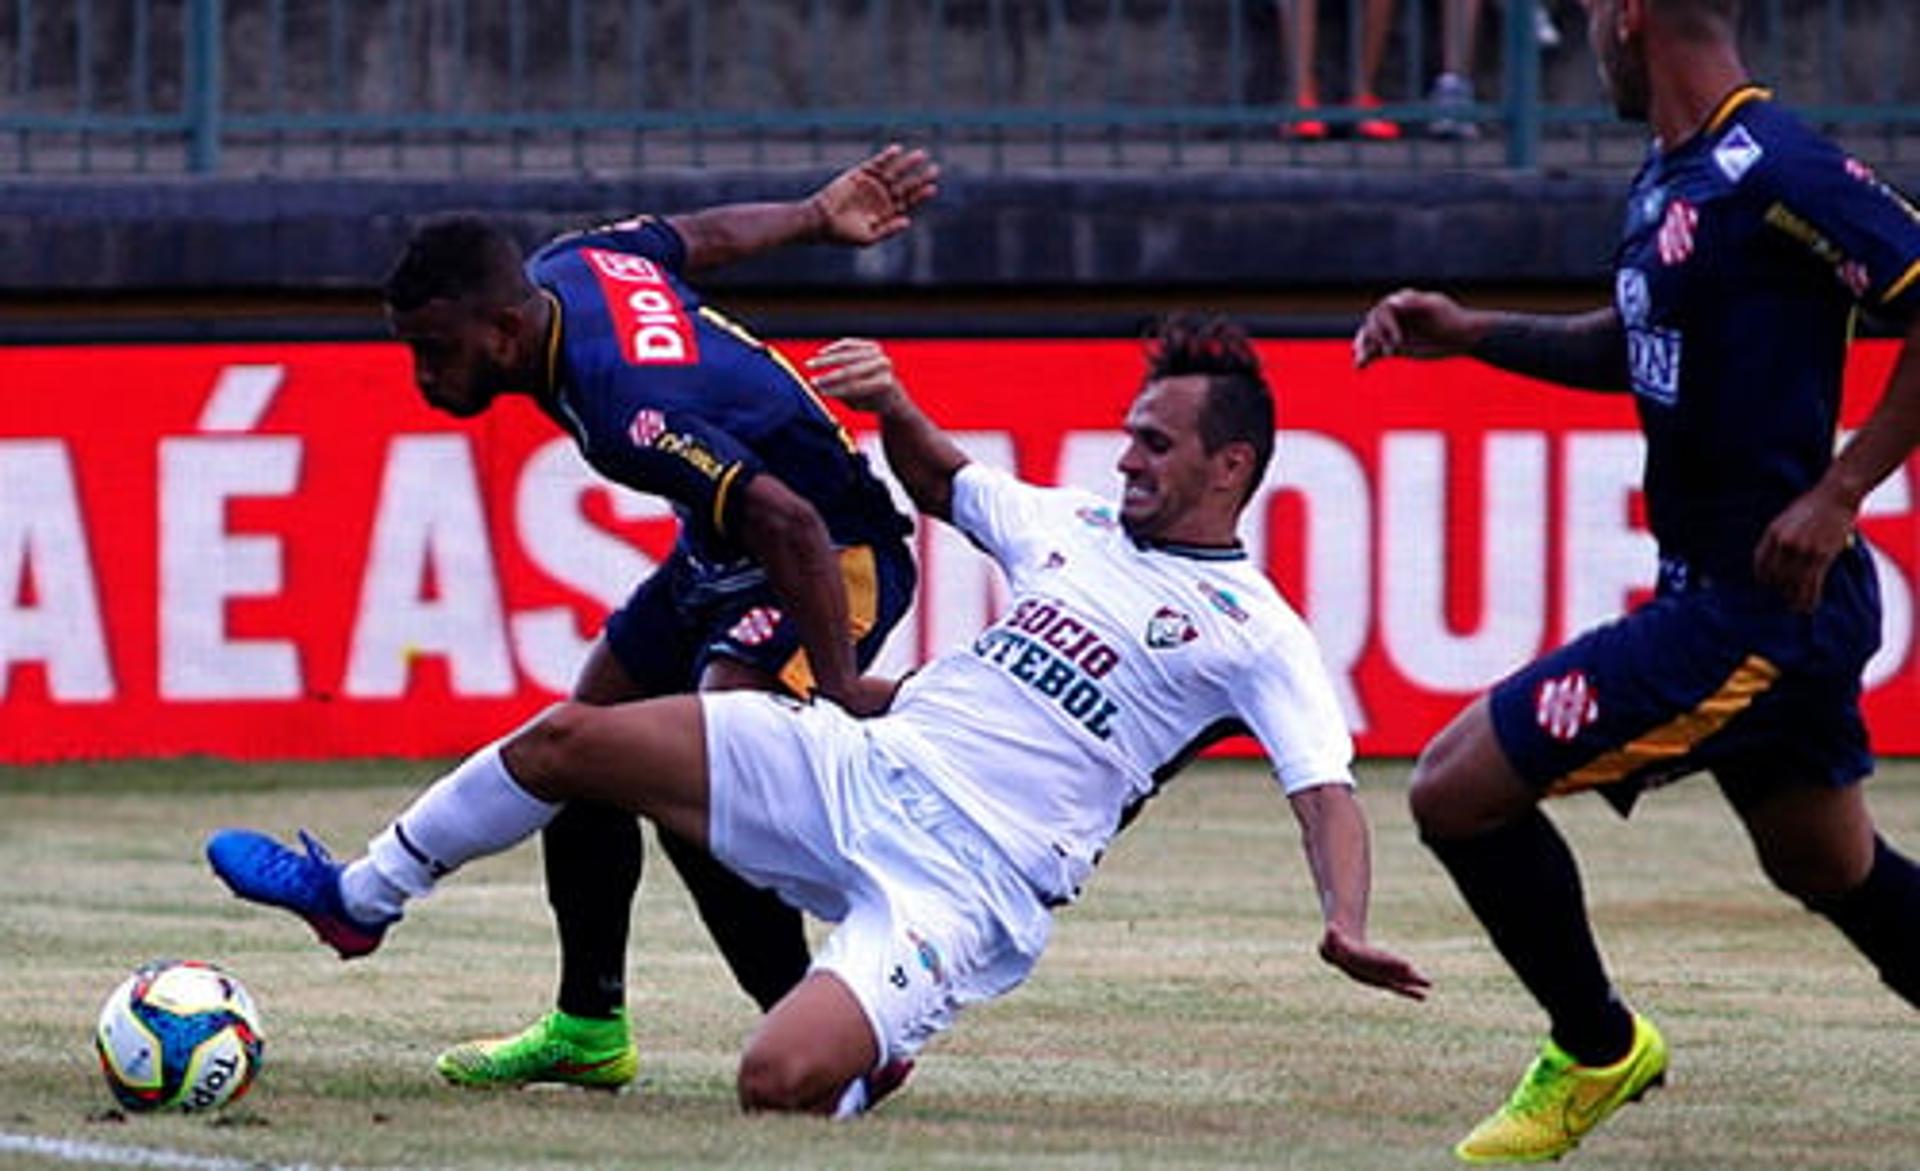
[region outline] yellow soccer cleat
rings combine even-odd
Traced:
[[[534,1083],[570,1084],[600,1090],[616,1090],[635,1080],[639,1058],[623,1011],[610,1020],[583,1018],[555,1011],[512,1037],[465,1042],[446,1051],[436,1060],[436,1069],[449,1083],[468,1088],[512,1088]]]
[[[1574,1149],[1585,1135],[1625,1103],[1638,1100],[1650,1088],[1664,1083],[1668,1060],[1666,1043],[1650,1021],[1635,1013],[1633,1043],[1624,1059],[1605,1067],[1584,1067],[1549,1039],[1506,1103],[1483,1121],[1453,1149],[1463,1162],[1478,1164],[1532,1163],[1557,1159]]]

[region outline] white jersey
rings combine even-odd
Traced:
[[[1352,740],[1314,641],[1304,624],[1242,550],[1140,545],[1124,533],[1113,506],[1086,492],[1035,487],[974,462],[954,476],[952,513],[956,525],[1001,564],[1014,599],[1006,615],[965,649],[944,654],[907,679],[887,717],[869,723],[873,742],[911,762],[1001,847],[1040,892],[1055,902],[1074,899],[1128,809],[1151,795],[1157,783],[1209,742],[1242,729],[1259,738],[1285,791],[1351,781]]]

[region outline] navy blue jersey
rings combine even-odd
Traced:
[[[1663,554],[1717,577],[1747,578],[1759,538],[1775,516],[1820,478],[1833,457],[1844,361],[1857,305],[1901,323],[1920,312],[1920,210],[1773,102],[1768,91],[1746,86],[1724,101],[1701,132],[1670,150],[1655,148],[1633,183],[1616,262],[1616,303],[1626,331],[1631,382],[1648,445],[1645,487],[1649,521]]]
[[[687,251],[678,232],[661,220],[642,218],[559,237],[528,259],[528,277],[559,302],[549,352],[550,412],[574,437],[587,461],[606,478],[672,501],[682,521],[681,541],[696,558],[711,563],[737,561],[744,555],[734,539],[734,511],[746,482],[763,471],[774,476],[819,511],[836,545],[851,546],[896,539],[911,529],[854,445],[801,376],[784,358],[710,307],[680,278]]]

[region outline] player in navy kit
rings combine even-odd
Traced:
[[[937,170],[922,152],[890,147],[799,201],[727,205],[685,215],[630,220],[560,237],[524,260],[509,235],[481,219],[452,217],[416,234],[386,283],[385,296],[393,331],[413,352],[416,382],[429,403],[458,416],[473,416],[501,395],[525,396],[574,437],[587,461],[611,481],[672,500],[683,528],[672,554],[608,620],[578,678],[573,698],[603,704],[692,690],[755,688],[821,694],[860,710],[856,678],[910,602],[915,574],[904,536],[911,530],[850,440],[787,361],[704,302],[686,280],[692,274],[800,241],[868,245],[896,235],[935,189]],[[614,1087],[633,1079],[637,1058],[624,1015],[624,973],[631,904],[641,875],[642,839],[634,817],[606,805],[572,804],[544,831],[543,856],[563,954],[558,1009],[517,1036],[456,1046],[438,1059],[440,1073],[460,1085],[496,1085],[545,1080]],[[799,916],[772,896],[746,886],[698,848],[664,832],[661,837],[738,979],[764,1008],[804,976],[810,959]]]
[[[1872,766],[1859,704],[1861,674],[1881,635],[1874,566],[1852,529],[1862,500],[1920,441],[1920,212],[1856,161],[1808,129],[1751,82],[1735,48],[1736,0],[1589,0],[1590,37],[1621,114],[1651,122],[1655,144],[1628,197],[1612,307],[1566,318],[1469,310],[1436,293],[1401,290],[1371,309],[1355,340],[1356,361],[1467,354],[1504,369],[1581,388],[1632,392],[1646,439],[1645,507],[1661,555],[1655,600],[1508,677],[1434,738],[1417,764],[1409,801],[1420,830],[1505,958],[1552,1019],[1551,1038],[1508,1102],[1455,1147],[1466,1162],[1530,1162],[1564,1155],[1599,1121],[1664,1078],[1667,1049],[1656,1028],[1621,1002],[1598,958],[1572,854],[1537,805],[1543,797],[1595,787],[1624,813],[1645,786],[1709,770],[1744,822],[1769,879],[1839,927],[1906,1001],[1920,1006],[1920,870],[1876,833],[1860,785]],[[1856,307],[1906,327],[1901,357],[1872,417],[1835,457],[1842,375]]]

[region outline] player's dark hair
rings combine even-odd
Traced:
[[[512,237],[499,227],[479,217],[462,215],[437,219],[416,230],[383,285],[383,300],[393,309],[404,312],[415,310],[434,300],[476,298],[493,304],[517,301],[525,292],[521,251]]]
[[[1225,317],[1176,312],[1158,320],[1149,334],[1147,381],[1193,375],[1206,377],[1207,391],[1198,420],[1202,448],[1210,455],[1229,442],[1245,442],[1252,448],[1254,460],[1246,491],[1249,498],[1262,481],[1274,450],[1275,402],[1246,330]]]

